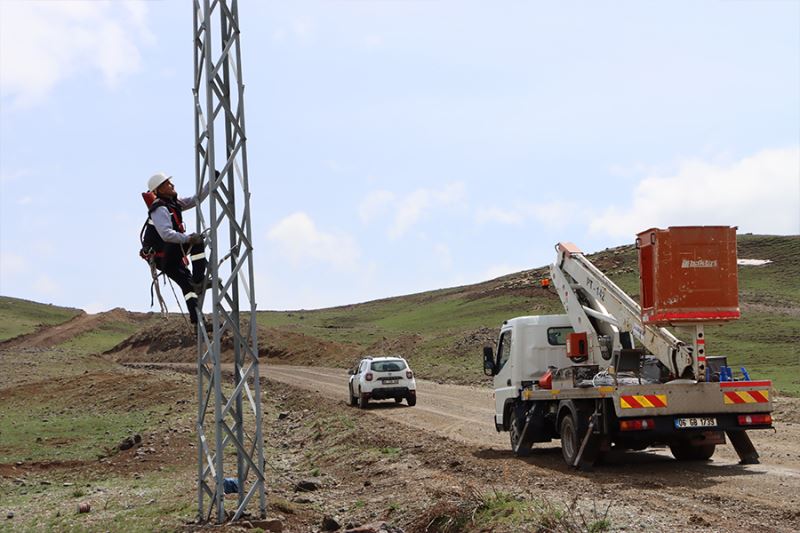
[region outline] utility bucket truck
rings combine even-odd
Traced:
[[[560,438],[564,460],[573,467],[589,468],[609,449],[639,449],[666,444],[677,460],[708,460],[717,446],[729,440],[743,464],[758,463],[758,455],[745,430],[772,429],[772,393],[770,380],[752,381],[744,368],[735,375],[724,356],[712,357],[706,355],[704,326],[739,319],[735,227],[705,226],[646,230],[637,236],[642,307],[597,269],[573,243],[558,243],[556,262],[550,266],[551,287],[559,296],[566,314],[512,318],[502,323],[496,352],[490,347],[484,348],[484,372],[494,377],[495,425],[497,431],[509,431],[512,451],[519,456],[525,455],[535,443]],[[680,340],[667,326],[690,340]]]

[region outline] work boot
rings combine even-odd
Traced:
[[[194,291],[200,297],[207,289],[211,287],[212,281],[210,274],[201,279],[198,281],[193,280],[191,283]]]

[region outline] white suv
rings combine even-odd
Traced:
[[[350,376],[348,388],[349,392],[350,405],[365,409],[370,400],[394,399],[399,404],[404,398],[410,406],[414,406],[416,402],[416,384],[413,374],[406,360],[400,357],[366,357],[361,360],[356,368],[348,371]]]

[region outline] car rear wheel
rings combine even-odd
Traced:
[[[412,407],[416,405],[416,396],[408,396],[406,399],[408,406]]]
[[[395,403],[400,404],[402,402],[403,398],[401,397],[397,397],[395,398],[394,399]]]
[[[366,409],[368,405],[369,401],[369,400],[363,393],[359,393],[358,398],[358,407],[361,409]]]

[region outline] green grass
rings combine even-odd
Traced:
[[[68,349],[83,353],[94,354],[101,353],[115,346],[133,334],[141,328],[141,325],[125,322],[112,322],[103,324],[98,328],[74,337],[59,345],[59,347]]]
[[[473,491],[461,505],[441,506],[430,522],[432,530],[446,532],[499,530],[504,531],[538,531],[574,533],[583,532],[598,533],[610,530],[614,524],[607,517],[610,506],[602,511],[598,509],[596,502],[590,505],[578,501],[577,497],[566,505],[555,504],[546,499],[525,495],[514,494],[501,490],[493,489],[484,493]]]
[[[51,461],[89,460],[96,459],[108,448],[112,448],[125,437],[142,431],[151,415],[148,411],[126,411],[101,408],[91,409],[71,409],[66,411],[57,403],[32,405],[29,398],[22,407],[17,401],[0,401],[0,463]]]
[[[0,296],[0,341],[33,332],[40,326],[51,326],[65,322],[80,314],[80,310],[76,309],[43,304],[15,298]]]
[[[2,486],[3,508],[16,510],[13,524],[4,518],[3,526],[25,531],[105,531],[110,527],[115,531],[145,532],[182,530],[187,518],[196,515],[196,501],[192,496],[195,489],[194,468],[184,468],[166,475],[160,472],[146,472],[138,479],[119,474],[112,476],[69,478],[76,486],[64,487],[60,480],[49,485],[41,485],[40,480],[28,478],[28,484],[21,486]],[[77,513],[78,503],[90,503],[91,512],[82,514]],[[65,474],[41,474],[36,477],[53,479],[52,475],[61,476]]]

